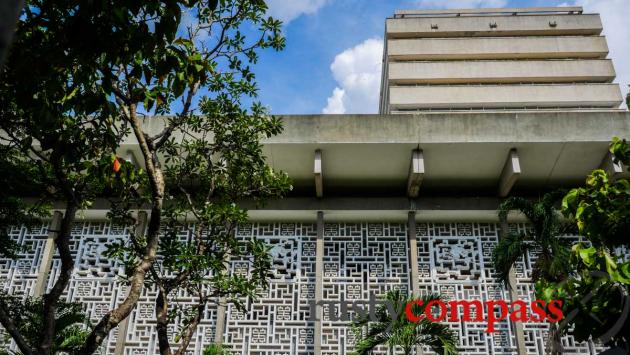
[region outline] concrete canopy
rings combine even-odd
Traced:
[[[621,111],[585,111],[566,112],[540,111],[536,112],[433,113],[401,115],[307,115],[283,117],[285,128],[284,133],[265,141],[265,151],[273,168],[287,172],[292,179],[298,193],[314,196],[313,165],[313,152],[319,148],[325,156],[322,163],[326,174],[323,182],[326,197],[359,194],[379,194],[405,196],[411,154],[414,149],[423,149],[425,169],[420,195],[453,191],[484,195],[495,193],[507,156],[511,149],[518,149],[522,172],[514,188],[518,190],[531,190],[580,185],[591,171],[599,167],[607,152],[608,144],[613,136],[630,137],[630,113]]]
[[[618,110],[592,111],[546,111],[520,112],[516,111],[476,112],[472,111],[385,115],[305,115],[283,116],[284,132],[263,142],[269,164],[275,169],[288,173],[294,184],[293,196],[315,197],[315,179],[313,173],[313,154],[318,148],[322,152],[323,197],[366,196],[383,196],[406,197],[412,152],[418,148],[423,152],[424,172],[418,196],[454,194],[470,196],[496,196],[506,158],[512,149],[518,150],[521,173],[512,191],[529,193],[551,188],[581,185],[592,170],[599,168],[607,153],[608,144],[613,136],[630,138],[630,112]],[[133,156],[138,162],[143,163],[134,137],[128,137],[128,142],[121,147],[121,153]],[[149,134],[154,134],[162,129],[164,119],[159,117],[148,117],[144,119]]]

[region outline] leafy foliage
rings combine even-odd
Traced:
[[[581,243],[574,245],[572,251],[571,266],[574,270],[570,277],[559,283],[540,281],[536,284],[536,297],[546,301],[563,299],[564,327],[565,333],[569,327],[573,328],[571,334],[579,341],[586,341],[592,338],[598,339],[610,346],[615,345],[621,345],[628,341],[626,334],[630,334],[630,323],[627,318],[630,311],[630,301],[628,297],[628,287],[630,283],[630,261],[622,262],[605,250],[594,247],[587,247]]]
[[[126,194],[113,210],[112,216],[118,220],[129,220],[132,209],[147,202],[151,205],[151,220],[146,235],[136,236],[109,249],[109,255],[123,260],[135,296],[138,292],[132,281],[140,278],[159,291],[155,301],[158,337],[161,351],[170,353],[168,324],[178,317],[184,320],[175,337],[179,344],[178,354],[184,352],[208,303],[224,296],[242,309],[242,298],[255,297],[260,289],[266,287],[271,265],[268,247],[258,240],[239,241],[235,236],[236,226],[247,221],[247,213],[237,202],[244,200],[264,201],[269,198],[282,196],[291,186],[286,174],[275,172],[267,165],[260,141],[282,132],[282,125],[278,118],[269,116],[265,108],[255,101],[249,107],[242,102],[255,100],[257,88],[250,66],[258,61],[258,50],[268,48],[279,50],[285,47],[278,20],[263,17],[267,7],[263,1],[226,0],[217,2],[177,2],[183,13],[174,15],[177,31],[166,31],[173,37],[167,37],[164,46],[159,46],[152,52],[136,56],[126,70],[115,70],[116,82],[112,87],[125,121],[131,125],[145,163],[147,181],[138,189],[139,195]],[[246,260],[252,268],[246,275],[230,273],[227,267],[229,258]],[[154,129],[138,116],[138,106],[156,115],[173,114],[169,116],[152,118]],[[175,295],[185,291],[198,301],[192,306],[180,305]],[[190,240],[179,238],[179,232],[188,229],[191,222],[195,223]],[[111,329],[114,323],[99,323],[99,329]],[[247,34],[253,34],[254,40],[249,40]]]
[[[218,344],[212,344],[204,350],[203,355],[230,355],[231,353],[228,348],[224,345]]]
[[[80,304],[75,303],[59,302],[56,310],[55,335],[52,348],[52,352],[57,353],[63,352],[68,353],[74,353],[84,342],[88,334],[89,320],[85,315]],[[43,318],[43,301],[40,299],[33,299],[29,298],[24,301],[18,298],[5,294],[1,294],[4,303],[8,305],[7,310],[14,322],[31,346],[35,347],[38,343],[41,332],[44,325]],[[0,354],[13,354],[10,352],[0,350]]]
[[[22,225],[28,227],[37,223],[40,223],[42,218],[48,216],[48,205],[41,203],[26,203],[20,196],[27,196],[42,188],[42,184],[35,180],[38,176],[29,160],[20,155],[12,146],[0,145],[0,174],[3,178],[5,182],[5,187],[0,192],[0,257],[11,258],[15,258],[20,250],[19,246],[9,237],[9,232],[12,227],[18,225]]]
[[[415,346],[428,346],[438,354],[456,354],[457,339],[455,333],[443,324],[432,322],[424,318],[417,322],[413,322],[408,319],[404,311],[407,304],[414,301],[423,301],[422,305],[415,303],[412,308],[414,315],[424,313],[426,305],[431,301],[442,299],[437,295],[428,295],[417,298],[403,294],[400,290],[393,290],[386,294],[385,301],[389,301],[394,307],[396,317],[391,316],[386,305],[380,305],[376,311],[377,322],[370,321],[369,315],[354,320],[352,326],[358,340],[353,354],[360,355],[369,354],[380,345],[387,345],[392,352],[395,347],[401,347],[404,354],[412,354]]]
[[[630,182],[626,179],[611,180],[607,173],[602,170],[596,170],[587,178],[585,187],[571,190],[563,200],[563,212],[569,217],[575,220],[581,233],[596,246],[616,247],[622,245],[630,246]],[[616,161],[625,164],[630,164],[630,145],[626,141],[615,138],[611,144],[610,150]]]
[[[558,281],[540,280],[536,285],[537,297],[544,300],[559,299],[564,301],[564,316],[562,332],[572,327],[572,334],[580,341],[596,339],[610,346],[627,347],[629,340],[626,335],[630,333],[630,262],[624,260],[624,255],[617,255],[619,246],[628,246],[628,238],[630,231],[630,185],[626,179],[612,180],[604,170],[596,170],[587,178],[585,187],[573,189],[564,197],[562,206],[564,214],[576,224],[579,231],[586,239],[585,243],[579,243],[573,246],[571,256],[567,264],[568,275],[565,280]],[[624,140],[614,138],[610,146],[615,162],[627,165],[630,161],[630,145]]]

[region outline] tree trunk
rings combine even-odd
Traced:
[[[123,302],[116,308],[104,316],[93,329],[80,351],[78,351],[78,355],[90,355],[94,353],[106,338],[111,330],[129,315],[135,307],[142,291],[147,272],[152,266],[157,253],[161,223],[161,216],[165,186],[163,173],[160,168],[156,152],[150,147],[142,127],[141,123],[136,114],[136,108],[133,103],[128,109],[129,119],[135,136],[143,155],[151,189],[152,199],[152,205],[147,234],[147,243],[140,262],[135,266],[130,283],[129,293]]]
[[[549,337],[548,343],[549,345],[549,351],[551,355],[559,355],[563,353],[563,350],[561,340],[561,333],[557,325],[558,324],[550,324]]]
[[[61,270],[58,278],[49,293],[44,295],[43,326],[40,342],[38,346],[38,353],[43,354],[51,354],[56,326],[56,316],[57,304],[68,284],[71,278],[74,264],[70,249],[70,236],[76,213],[78,207],[74,201],[68,201],[65,213],[60,225],[60,229],[57,233],[55,240],[55,244],[61,260]]]
[[[0,323],[5,329],[16,343],[22,354],[27,355],[36,355],[33,351],[13,322],[10,316],[5,311],[6,307],[4,303],[0,299]]]
[[[163,355],[172,355],[168,334],[168,293],[161,286],[155,303],[156,307],[156,327],[157,331],[160,354]]]
[[[195,316],[192,321],[187,328],[180,345],[178,350],[175,355],[184,355],[188,347],[193,336],[196,331],[200,321],[202,319],[206,304],[205,301],[200,300],[197,306],[197,312]]]

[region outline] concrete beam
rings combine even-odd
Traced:
[[[626,178],[630,177],[630,173],[627,166],[623,165],[621,162],[617,163],[614,162],[614,156],[608,151],[602,162],[599,169],[606,171],[608,175],[610,180],[616,180],[620,178]]]
[[[407,187],[407,193],[408,197],[412,198],[416,198],[419,194],[419,190],[423,179],[425,170],[424,163],[424,158],[422,150],[417,149],[412,152],[412,154],[409,171]]]
[[[314,174],[315,180],[316,196],[319,198],[323,197],[323,183],[322,160],[322,152],[318,148],[315,152],[314,165]]]
[[[34,297],[42,297],[46,292],[47,281],[50,274],[53,259],[55,252],[55,240],[58,234],[63,216],[63,213],[59,211],[55,211],[50,222],[48,229],[48,235],[42,256],[42,260],[40,264],[36,281],[34,288]]]
[[[508,196],[512,188],[520,176],[521,172],[520,164],[520,160],[516,149],[512,149],[509,153],[507,160],[502,171],[499,183],[498,191],[499,197],[504,197]]]

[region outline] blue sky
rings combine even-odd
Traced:
[[[620,84],[625,95],[630,78],[630,27],[625,23],[630,17],[630,0],[624,0],[439,0],[268,0],[271,14],[285,21],[284,33],[287,39],[287,47],[283,52],[264,51],[255,69],[260,87],[260,101],[269,107],[274,114],[349,113],[376,113],[382,51],[382,41],[385,19],[397,9],[480,7],[505,7],[583,5],[586,12],[601,13]]]

